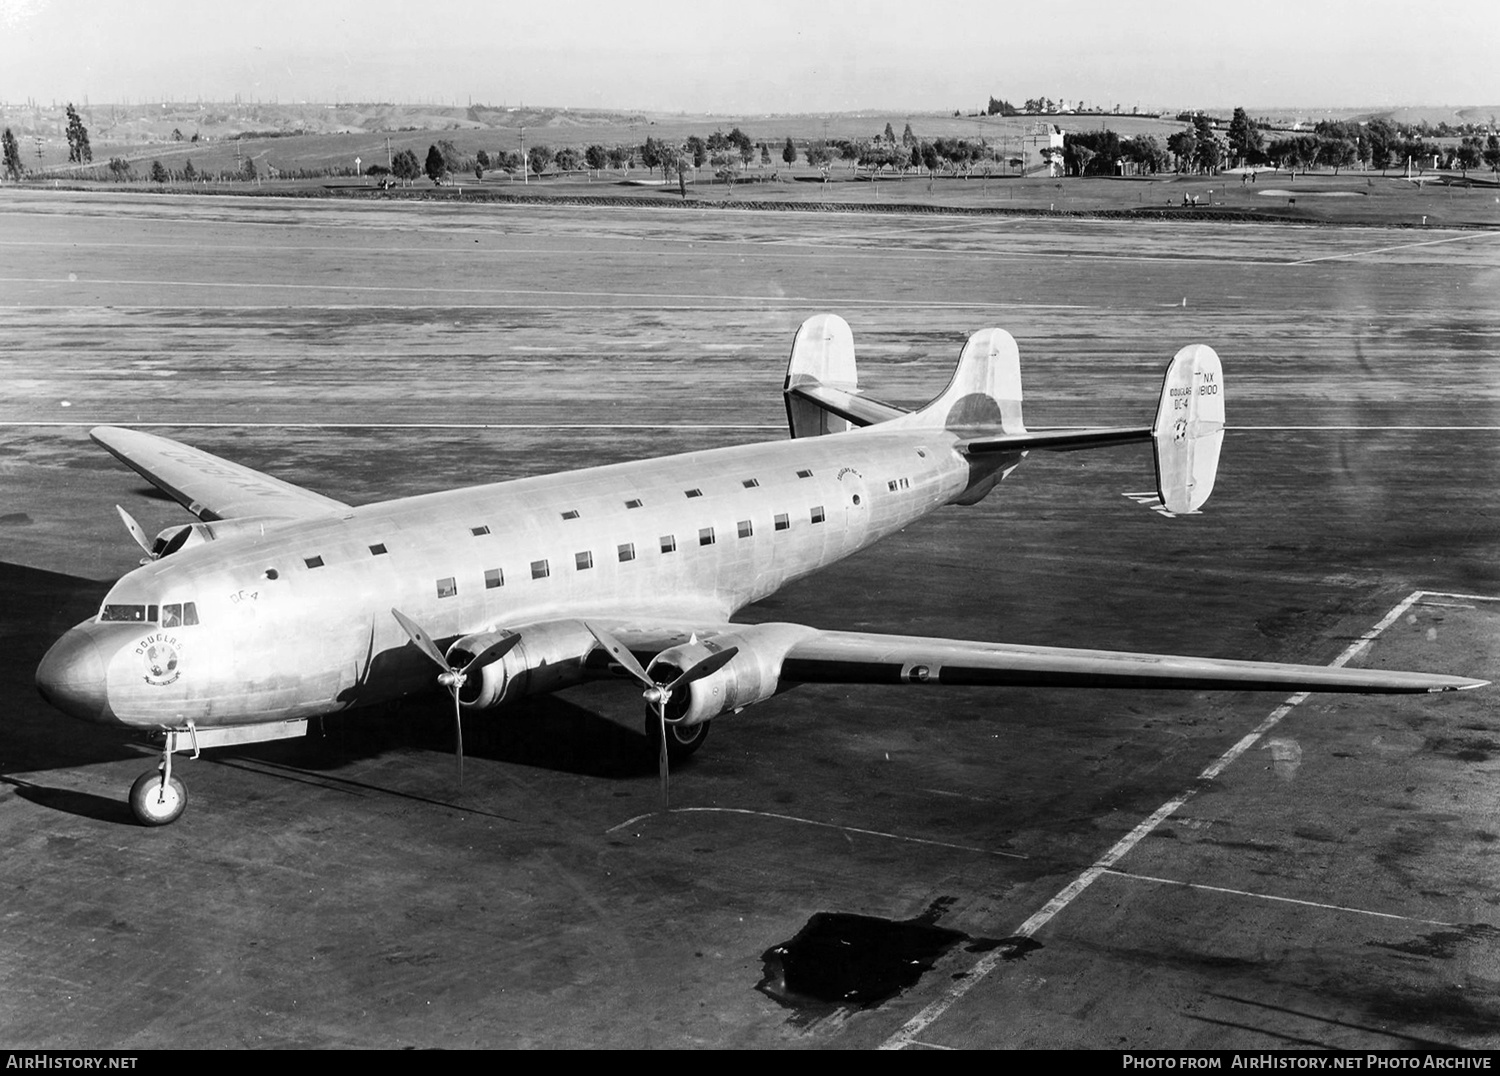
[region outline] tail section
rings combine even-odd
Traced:
[[[795,337],[784,387],[785,400],[791,435],[794,439],[848,431],[854,424],[849,418],[841,416],[810,397],[825,389],[834,391],[828,395],[853,395],[857,393],[857,376],[852,331],[844,319],[834,314],[819,314],[805,321]]]
[[[1194,512],[1207,500],[1213,488],[1224,435],[1225,409],[1221,363],[1213,349],[1205,345],[1191,345],[1180,350],[1168,367],[1152,431],[1159,494],[1164,507],[1171,513]]]
[[[898,424],[905,427],[998,430],[1008,435],[1026,433],[1022,417],[1022,392],[1018,348],[1014,338],[1003,329],[991,328],[974,333],[965,345],[950,383],[941,394],[921,409],[899,420]]]

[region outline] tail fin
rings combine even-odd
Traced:
[[[1221,362],[1213,349],[1205,345],[1191,345],[1178,351],[1167,371],[1152,432],[1159,494],[1164,507],[1175,514],[1196,511],[1208,498],[1213,489],[1223,439],[1225,411]]]
[[[785,399],[791,437],[800,438],[847,431],[855,424],[794,392],[799,389],[829,388],[845,393],[857,392],[857,376],[852,331],[844,319],[834,314],[821,314],[805,320],[795,337],[784,387]]]
[[[1003,329],[991,328],[974,333],[963,348],[956,370],[944,391],[924,407],[897,421],[900,426],[915,427],[1000,429],[1007,434],[1026,433],[1022,417],[1022,393],[1018,349],[1014,338]]]

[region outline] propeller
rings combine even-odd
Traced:
[[[145,553],[147,557],[140,562],[144,564],[156,559],[152,543],[144,531],[130,513],[121,506],[116,505],[117,512],[132,537]]]
[[[520,642],[520,634],[512,634],[496,640],[461,667],[451,666],[429,634],[413,620],[393,607],[390,611],[406,633],[422,652],[443,670],[437,681],[450,691],[454,702],[457,770],[460,789],[463,783],[463,755],[460,692],[470,673],[477,672],[505,655]]]
[[[648,704],[656,710],[659,722],[659,770],[664,811],[669,805],[669,778],[666,711],[668,703],[677,690],[717,671],[736,656],[738,648],[732,647],[707,655],[668,683],[658,683],[651,678],[630,651],[609,632],[588,623],[584,624],[604,649],[645,688],[643,695]]]

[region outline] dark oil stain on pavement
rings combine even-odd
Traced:
[[[966,951],[978,953],[1004,948],[1004,959],[1017,959],[1042,946],[1030,938],[972,938],[963,932],[938,926],[937,921],[953,902],[953,898],[939,898],[922,914],[907,921],[836,912],[816,912],[793,938],[763,953],[764,976],[755,988],[794,1012],[794,1022],[811,1023],[839,1009],[861,1010],[874,1008],[914,985],[948,952],[964,942]]]

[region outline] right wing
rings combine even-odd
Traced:
[[[351,506],[161,436],[122,428],[103,426],[92,429],[89,437],[205,522],[243,517],[307,518],[349,511]]]
[[[1282,690],[1355,693],[1414,693],[1465,690],[1486,685],[1487,681],[1439,674],[1022,645],[836,631],[820,631],[793,644],[786,652],[780,672],[782,682],[1141,688],[1174,688],[1204,690]]]

